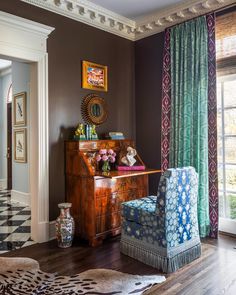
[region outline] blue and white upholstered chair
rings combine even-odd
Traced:
[[[168,273],[173,272],[197,258],[201,255],[201,247],[199,235],[197,213],[198,183],[198,175],[193,167],[185,167],[183,168],[169,169],[164,172],[160,179],[157,196],[149,196],[144,198],[122,203],[121,209],[122,219],[121,252],[144,263]]]

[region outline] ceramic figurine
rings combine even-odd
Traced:
[[[127,149],[127,152],[126,156],[122,157],[121,162],[126,165],[129,166],[133,166],[136,162],[135,155],[136,157],[137,153],[135,149],[129,146]]]
[[[56,235],[58,243],[59,248],[66,248],[71,246],[72,244],[73,239],[74,235],[74,220],[72,216],[70,214],[71,203],[61,203],[57,205],[60,209],[60,215],[56,220]]]
[[[98,136],[96,132],[96,125],[92,125],[91,134],[91,139],[93,140],[97,140],[98,138]]]
[[[84,126],[83,124],[79,124],[76,130],[74,135],[74,139],[81,140],[85,140],[86,138],[84,131]]]

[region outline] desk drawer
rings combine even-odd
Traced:
[[[122,193],[129,190],[136,189],[147,189],[148,185],[148,179],[146,175],[141,175],[139,176],[127,177],[115,179],[116,178],[108,179],[110,178],[105,178],[97,179],[95,182],[95,195],[96,197],[102,195],[112,193]]]
[[[96,211],[96,215],[97,217],[101,215],[108,214],[113,213],[111,212],[116,212],[120,210],[120,204],[124,201],[124,197],[123,194],[113,193],[109,194],[111,195],[104,195],[100,197],[97,197],[95,201]]]
[[[121,223],[121,216],[120,211],[119,211],[112,214],[108,214],[104,215],[101,216],[96,218],[96,234],[102,233],[116,228],[120,227]]]
[[[146,190],[140,189],[134,189],[126,191],[122,193],[117,193],[115,192],[108,195],[104,195],[96,198],[95,200],[96,216],[97,217],[101,215],[108,214],[119,211],[121,203],[124,202],[140,198],[146,196]]]

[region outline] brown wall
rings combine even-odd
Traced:
[[[135,42],[135,90],[136,112],[136,138],[137,148],[146,165],[151,168],[160,168],[161,166],[161,118],[162,75],[162,66],[164,37],[164,33],[160,33]],[[150,176],[150,193],[156,195],[159,176]]]
[[[127,138],[135,138],[134,70],[134,43],[130,41],[64,17],[19,1],[20,0],[11,0],[9,1],[0,1],[0,10],[44,24],[54,27],[55,31],[50,36],[48,40],[49,76],[49,119],[50,163],[50,220],[55,219],[58,214],[57,203],[64,201],[65,192],[64,181],[64,140],[70,137],[73,129],[81,119],[80,108],[82,98],[93,91],[81,89],[81,61],[86,60],[91,61],[108,66],[108,93],[100,92],[99,94],[107,101],[109,112],[109,117],[106,123],[97,129],[99,134],[108,131],[123,131]]]

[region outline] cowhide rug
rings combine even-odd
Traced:
[[[37,295],[54,295],[58,294],[63,295],[102,294],[110,295],[115,294],[127,295],[130,294],[140,295],[145,291],[149,289],[154,285],[165,281],[165,277],[156,275],[150,276],[140,276],[127,274],[112,270],[104,269],[92,269],[73,276],[60,276],[53,274],[42,272],[39,268],[37,261],[27,258],[10,258],[0,257],[0,295],[24,295],[28,294]]]

